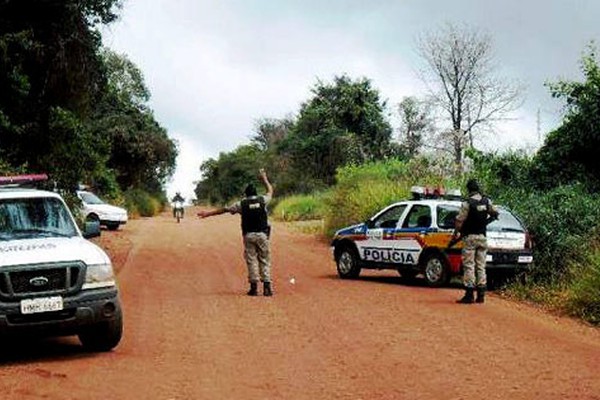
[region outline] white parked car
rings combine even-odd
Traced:
[[[103,250],[86,239],[101,234],[98,221],[85,222],[82,234],[65,202],[58,193],[14,186],[15,182],[26,182],[41,179],[38,175],[23,176],[0,178],[0,336],[55,336],[78,335],[84,347],[96,351],[107,351],[115,347],[121,340],[123,323],[118,289],[111,261]]]
[[[77,195],[82,202],[83,208],[82,212],[85,219],[99,220],[101,225],[105,226],[110,230],[117,230],[119,226],[127,223],[128,219],[128,215],[126,209],[105,203],[105,202],[93,193],[88,191],[77,191]]]

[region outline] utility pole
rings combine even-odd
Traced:
[[[537,135],[538,143],[542,144],[541,143],[541,115],[540,108],[538,108],[537,112],[537,116],[536,120],[537,124]]]

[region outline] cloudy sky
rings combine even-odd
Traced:
[[[543,83],[564,79],[580,79],[579,60],[588,42],[600,39],[600,1],[594,0],[223,0],[125,0],[120,20],[102,30],[105,45],[120,53],[124,53],[141,68],[152,95],[151,104],[157,119],[179,143],[178,169],[167,189],[170,195],[179,190],[190,199],[196,181],[200,179],[199,165],[208,158],[248,142],[257,120],[264,117],[279,118],[295,114],[317,80],[331,81],[334,76],[345,73],[354,78],[368,77],[388,102],[391,121],[393,125],[396,106],[405,95],[423,96],[426,90],[416,74],[422,63],[415,50],[416,37],[445,23],[464,24],[487,31],[493,38],[498,75],[523,84],[526,90],[523,106],[513,114],[513,120],[498,127],[498,137],[483,144],[488,150],[515,148],[535,149],[540,143],[540,135],[555,127],[560,120],[561,103],[552,99]]]

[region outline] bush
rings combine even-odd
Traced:
[[[566,307],[570,314],[581,318],[596,325],[600,324],[600,248],[596,248],[583,264],[573,268],[576,272],[571,285],[569,287],[569,295]]]
[[[358,166],[349,166],[339,169],[336,177],[337,183],[332,190],[331,195],[327,197],[327,211],[325,225],[326,232],[329,236],[336,230],[348,225],[364,221],[382,208],[394,202],[409,198],[410,194],[410,188],[415,185],[441,186],[449,188],[458,187],[458,180],[446,177],[445,168],[440,168],[439,161],[426,158],[419,158],[406,162],[395,160],[390,160],[370,163]]]
[[[154,216],[160,212],[162,208],[161,202],[143,190],[135,189],[126,192],[124,196],[125,198],[125,205],[131,215],[134,216],[150,217]]]
[[[592,240],[596,234],[595,228],[600,220],[600,196],[588,193],[583,185],[567,185],[545,192],[540,192],[529,190],[508,188],[495,199],[497,203],[505,205],[514,210],[523,220],[531,234],[534,242],[534,266],[532,278],[539,281],[551,281],[557,279],[569,278],[570,263],[581,264],[588,257]]]
[[[324,218],[326,211],[324,199],[325,199],[326,195],[322,193],[317,193],[313,195],[299,195],[287,197],[280,200],[275,207],[272,214],[275,219],[286,221],[303,221],[320,219]]]

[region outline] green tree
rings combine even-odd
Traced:
[[[544,186],[555,186],[562,183],[568,183],[579,181],[587,184],[595,190],[600,190],[600,166],[597,155],[597,150],[600,146],[600,68],[598,64],[596,47],[591,43],[581,62],[581,68],[585,79],[583,82],[563,81],[548,85],[554,97],[564,99],[566,103],[566,112],[561,126],[548,134],[544,144],[536,156],[536,176],[540,184]]]
[[[384,116],[385,102],[381,101],[379,92],[371,86],[371,81],[365,78],[354,81],[346,75],[334,77],[334,82],[330,84],[319,81],[312,89],[313,97],[303,104],[296,122],[291,131],[279,148],[281,154],[288,155],[299,180],[316,180],[328,185],[333,183],[336,169],[340,166],[352,163],[359,163],[382,158],[390,154],[391,126]]]
[[[44,170],[67,187],[77,183],[74,171],[59,165],[74,154],[78,155],[77,163],[85,165],[93,171],[102,161],[96,141],[85,128],[85,121],[91,113],[104,87],[105,79],[102,60],[98,55],[101,39],[95,25],[114,21],[120,0],[67,0],[63,1],[3,0],[0,4],[0,95],[0,156],[15,166],[27,165],[30,170]]]
[[[101,54],[106,72],[107,80],[106,88],[94,112],[90,125],[96,137],[101,138],[102,143],[106,146],[108,156],[106,162],[107,170],[114,174],[117,182],[122,189],[140,188],[155,194],[160,193],[165,182],[173,173],[176,165],[177,149],[176,143],[168,137],[167,131],[157,122],[147,103],[150,98],[150,93],[144,82],[142,72],[126,56],[104,49]]]
[[[200,165],[200,170],[202,174],[202,179],[197,185],[195,189],[196,198],[201,201],[205,201],[215,204],[222,204],[241,197],[247,184],[254,183],[260,188],[257,176],[259,168],[263,166],[263,161],[264,153],[257,145],[243,145],[231,152],[225,153],[220,153],[218,159],[209,159]]]

